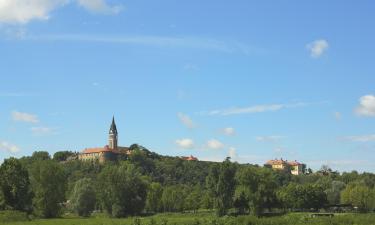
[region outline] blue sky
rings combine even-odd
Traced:
[[[370,1],[251,1],[247,0],[229,1],[183,1],[171,0],[149,1],[59,0],[3,0],[0,4],[0,160],[12,156],[28,155],[37,150],[47,150],[52,154],[59,150],[80,151],[86,147],[104,146],[107,142],[107,135],[112,116],[116,117],[120,144],[124,146],[139,143],[156,152],[168,155],[193,155],[204,160],[222,161],[228,155],[238,162],[263,164],[267,159],[280,158],[302,161],[315,170],[325,163],[340,171],[358,170],[375,172],[375,70],[373,60],[375,56],[374,3]]]

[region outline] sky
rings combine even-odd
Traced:
[[[123,1],[97,0],[0,0],[0,161],[10,157],[20,157],[44,150],[52,153],[63,150],[81,151],[88,147],[99,147],[107,144],[109,125],[115,115],[121,147],[137,143],[163,155],[180,156],[194,155],[201,160],[221,161],[229,155],[233,161],[263,165],[269,159],[281,158],[292,161],[296,160],[315,170],[326,164],[335,170],[346,171],[353,170],[375,172],[375,69],[373,60],[375,56],[375,2],[368,1],[306,1],[196,0]]]

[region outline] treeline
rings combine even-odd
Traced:
[[[66,161],[74,153],[67,151],[55,153],[52,158],[47,152],[34,152],[32,156],[19,159],[11,158],[5,160],[0,167],[0,210],[14,210],[23,211],[44,218],[58,217],[67,212],[75,213],[81,216],[90,216],[93,211],[105,212],[114,217],[122,217],[138,215],[147,213],[196,211],[200,209],[215,210],[220,217],[229,213],[260,215],[269,212],[291,211],[295,210],[302,211],[319,210],[333,205],[344,204],[351,205],[361,212],[368,212],[375,209],[375,174],[353,172],[341,174],[325,167],[314,173],[296,176],[292,176],[289,171],[278,171],[254,165],[233,163],[229,158],[221,163],[193,161],[185,161],[177,157],[167,157],[156,154],[138,145],[132,145],[130,149],[134,152],[129,156],[125,156],[117,162],[112,162],[101,164],[94,162],[83,162],[76,160]]]

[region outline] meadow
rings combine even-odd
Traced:
[[[328,217],[312,218],[307,213],[293,213],[282,216],[266,218],[259,218],[251,216],[240,216],[236,217],[230,216],[226,216],[219,218],[210,213],[199,213],[195,214],[185,213],[170,213],[168,214],[159,214],[147,217],[139,217],[119,219],[110,218],[102,215],[98,215],[88,218],[80,218],[71,216],[67,216],[63,218],[53,219],[33,219],[29,221],[21,216],[14,216],[14,218],[8,218],[8,222],[0,216],[0,224],[15,225],[175,225],[173,224],[180,225],[230,225],[375,225],[375,214],[337,214],[331,218]],[[11,220],[19,220],[17,221],[9,221]]]

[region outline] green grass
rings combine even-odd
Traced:
[[[94,218],[74,218],[46,219],[37,219],[29,221],[24,220],[20,220],[12,222],[7,221],[2,223],[0,219],[0,224],[15,225],[140,225],[175,225],[173,224],[180,225],[233,225],[375,225],[375,214],[338,214],[331,218],[309,218],[308,214],[302,213],[297,213],[289,214],[284,216],[268,218],[256,218],[251,216],[227,217],[218,218],[209,213],[201,213],[197,214],[159,214],[154,216],[139,218],[140,223],[136,223],[136,218],[117,219],[102,217],[99,216]]]

